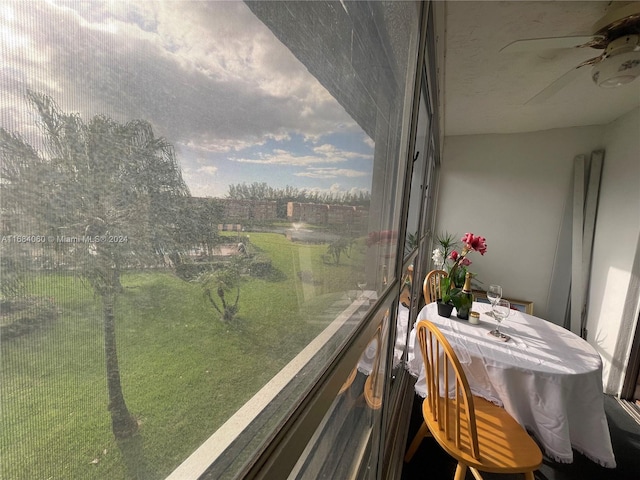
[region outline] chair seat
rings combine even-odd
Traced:
[[[457,447],[454,439],[448,439],[443,431],[439,430],[437,422],[433,421],[427,400],[423,404],[423,416],[431,433],[441,446],[453,457],[463,463],[480,471],[495,473],[522,473],[535,470],[542,464],[542,454],[536,443],[529,435],[510,415],[507,411],[481,397],[473,396],[476,419],[480,456],[479,460],[472,456],[468,436],[464,432],[461,436],[461,446]],[[468,431],[465,418],[461,416],[462,432]],[[450,414],[450,421],[455,422],[454,415]],[[441,397],[440,402],[445,403]]]

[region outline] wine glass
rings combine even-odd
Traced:
[[[492,284],[487,291],[486,295],[493,309],[495,305],[502,297],[502,288],[500,285]],[[491,314],[490,316],[493,316],[492,311]]]
[[[508,337],[500,332],[499,329],[501,322],[510,315],[511,311],[511,306],[509,301],[503,299],[499,299],[492,307],[493,311],[493,315],[497,322],[496,328],[489,333],[498,338],[506,340]]]
[[[360,290],[360,294],[359,298],[362,299],[364,296],[364,289],[366,288],[367,284],[366,280],[364,279],[358,279],[357,284],[357,285]]]
[[[487,293],[487,297],[491,303],[492,307],[502,298],[502,288],[500,285],[496,285],[494,284],[495,285],[490,285],[488,290]]]

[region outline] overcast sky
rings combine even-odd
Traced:
[[[0,125],[30,138],[35,127],[33,113],[26,108],[25,93],[28,88],[49,94],[65,112],[78,112],[86,120],[97,114],[105,114],[120,122],[141,118],[151,123],[157,136],[163,136],[175,146],[184,177],[194,196],[225,196],[229,184],[263,182],[275,187],[293,186],[302,189],[324,191],[370,191],[374,143],[305,68],[241,2],[131,1],[65,1],[24,0],[0,1]]]

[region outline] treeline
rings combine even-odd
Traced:
[[[282,188],[275,188],[270,186],[264,182],[254,182],[250,184],[245,183],[229,185],[229,189],[227,197],[231,199],[252,200],[268,200],[278,202],[278,205],[284,204],[285,208],[287,202],[313,203],[341,205],[369,206],[371,197],[370,192],[359,192],[356,194],[347,192],[339,193],[325,193],[313,192],[289,186]]]

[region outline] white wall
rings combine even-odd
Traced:
[[[598,149],[605,149],[602,185],[594,245],[593,279],[590,296],[588,324],[589,340],[600,352],[605,362],[605,385],[621,324],[621,306],[628,290],[630,270],[638,243],[640,210],[640,158],[639,133],[640,114],[637,109],[609,125],[569,128],[519,134],[454,136],[446,137],[440,181],[436,232],[447,231],[461,236],[467,231],[487,237],[488,249],[485,256],[471,253],[472,270],[484,284],[498,283],[503,286],[505,296],[534,302],[534,314],[544,318],[547,312],[551,279],[565,203],[571,191],[574,157]],[[626,264],[627,274],[606,283],[601,277],[623,270]],[[613,311],[602,308],[609,301],[619,306]],[[626,345],[630,344],[632,332],[625,337]],[[608,289],[617,288],[616,295],[609,295]]]
[[[504,296],[534,302],[534,313],[544,318],[547,310],[549,287],[564,207],[572,182],[574,156],[603,147],[601,127],[582,127],[521,134],[456,136],[446,137],[439,195],[437,232],[447,231],[461,235],[467,231],[487,237],[488,249],[484,257],[472,252],[470,259],[474,262],[471,269],[485,285],[495,283],[502,284]]]
[[[588,341],[595,346],[604,360],[605,392],[618,395],[621,388],[640,307],[640,222],[640,109],[636,109],[605,127],[603,139],[606,148],[601,185],[601,193],[597,215],[587,321]]]

